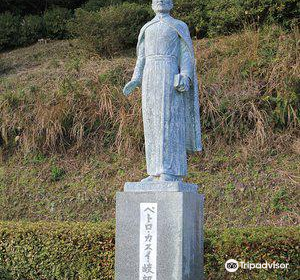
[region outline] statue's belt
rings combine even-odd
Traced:
[[[178,57],[177,57],[173,55],[148,55],[147,57],[146,55],[146,60],[174,60],[178,61]]]

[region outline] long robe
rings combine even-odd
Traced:
[[[167,174],[179,176],[185,176],[187,172],[187,150],[194,151],[201,149],[200,130],[200,119],[195,121],[195,111],[199,113],[199,105],[195,103],[195,68],[193,52],[191,54],[191,41],[187,42],[189,36],[188,31],[183,31],[182,25],[178,26],[178,22],[168,15],[164,17],[156,17],[141,30],[138,46],[138,59],[134,74],[132,79],[142,81],[142,98],[143,116],[146,150],[147,171],[149,175],[158,176],[162,174]],[[179,74],[189,77],[193,85],[191,92],[181,93],[174,88],[174,77]],[[194,125],[199,122],[199,128]],[[197,91],[196,103],[198,96]]]

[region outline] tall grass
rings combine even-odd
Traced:
[[[300,117],[299,113],[300,97],[299,83],[300,79],[299,42],[299,30],[295,29],[292,33],[288,34],[274,26],[255,31],[248,30],[236,35],[209,40],[198,41],[197,48],[198,69],[200,78],[200,98],[202,105],[202,116],[207,137],[212,140],[221,137],[230,143],[241,138],[259,144],[264,144],[268,138],[275,133],[287,131],[296,132],[299,127]]]
[[[20,150],[25,152],[36,151],[47,153],[86,148],[100,151],[107,148],[126,153],[143,150],[143,137],[140,90],[127,99],[122,94],[122,86],[130,79],[134,65],[134,57],[121,57],[111,60],[95,57],[86,59],[80,56],[68,55],[66,59],[63,55],[53,68],[60,68],[59,74],[49,68],[49,57],[45,57],[36,73],[29,67],[22,75],[34,84],[24,81],[20,87],[20,76],[11,74],[0,79],[0,121],[1,135],[0,144],[3,150],[14,152]],[[230,144],[240,141],[254,145],[266,145],[270,139],[286,133],[296,136],[299,131],[300,80],[299,45],[299,29],[294,29],[292,33],[287,33],[278,27],[274,26],[258,30],[247,30],[232,36],[196,41],[196,53],[200,83],[200,91],[201,113],[205,148],[220,142]],[[46,77],[40,78],[40,71],[48,73]]]

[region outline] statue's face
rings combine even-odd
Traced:
[[[152,6],[153,10],[157,13],[166,12],[170,12],[170,11],[173,7],[173,1],[171,0],[153,0],[152,2]]]

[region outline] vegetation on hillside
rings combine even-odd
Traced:
[[[72,35],[83,39],[89,43],[97,41],[97,48],[93,49],[101,54],[107,53],[112,54],[115,50],[114,45],[108,43],[107,33],[111,34],[111,42],[117,42],[118,49],[125,49],[135,44],[137,39],[135,35],[139,28],[149,20],[154,14],[151,8],[151,0],[104,0],[75,1],[65,0],[56,0],[42,1],[38,0],[28,1],[8,0],[0,5],[0,50],[13,48],[28,45],[41,38],[59,39],[68,38]],[[193,36],[198,38],[209,37],[222,34],[231,34],[240,30],[249,25],[260,27],[266,24],[276,24],[288,30],[299,24],[300,3],[296,0],[265,0],[261,1],[245,0],[175,0],[173,15],[187,23]],[[71,29],[66,28],[69,22]],[[32,32],[37,28],[38,32]],[[94,33],[96,27],[98,32]],[[22,36],[22,40],[17,39]]]
[[[143,134],[141,112],[141,94],[139,90],[128,99],[123,96],[122,87],[131,77],[135,60],[134,50],[111,59],[92,56],[78,49],[76,41],[61,41],[43,45],[37,44],[31,47],[2,54],[0,61],[0,106],[1,144],[2,164],[0,170],[0,220],[54,220],[99,221],[114,217],[114,199],[116,191],[121,190],[125,181],[136,181],[146,176],[143,149]],[[299,195],[297,191],[300,181],[299,102],[299,34],[296,28],[291,34],[275,26],[257,31],[247,31],[227,37],[195,41],[200,85],[201,116],[203,125],[204,152],[189,157],[190,167],[188,181],[199,184],[201,191],[206,194],[206,226],[211,227],[235,227],[263,225],[289,226],[299,224]]]
[[[122,93],[123,86],[131,77],[135,62],[135,45],[140,27],[153,16],[148,0],[125,1],[121,0],[32,0],[7,0],[0,3],[0,52],[0,73],[0,279],[113,279],[114,239],[115,196],[117,191],[121,191],[125,181],[138,181],[146,176],[140,89],[127,99]],[[298,26],[300,2],[296,0],[208,0],[177,0],[173,16],[187,22],[194,38],[207,38],[194,42],[198,67],[204,152],[189,156],[189,173],[186,181],[200,185],[198,191],[205,194],[205,267],[207,279],[229,279],[223,267],[229,255],[252,262],[290,262],[290,269],[269,271],[261,269],[244,273],[240,270],[231,279],[300,279],[297,269],[299,235],[300,137],[300,35]],[[10,49],[31,44],[42,38],[48,38],[33,46],[15,50]],[[71,38],[75,40],[55,41],[51,40]],[[105,225],[99,221],[110,220]]]
[[[97,149],[110,148],[127,153],[132,150],[139,151],[143,150],[143,137],[141,111],[141,96],[139,91],[128,99],[123,96],[122,87],[131,77],[135,61],[134,52],[131,57],[124,55],[112,60],[86,56],[69,42],[59,44],[52,43],[43,47],[36,45],[35,47],[3,54],[0,61],[2,75],[0,86],[0,104],[1,146],[3,150],[47,153],[88,147],[92,144]],[[299,32],[296,28],[292,33],[287,33],[278,27],[275,26],[257,31],[248,31],[228,37],[197,41],[195,44],[200,84],[201,117],[204,136],[204,146],[209,150],[213,144],[221,142],[229,144],[241,141],[246,145],[266,145],[280,144],[280,140],[285,134],[295,138],[299,129],[299,108],[300,100],[299,91],[300,85]]]

